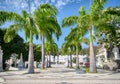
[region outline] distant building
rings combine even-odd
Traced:
[[[59,63],[66,63],[68,61],[68,57],[70,61],[70,56],[68,55],[59,55],[59,59],[57,57],[56,55],[55,58],[55,63],[57,63],[58,59],[59,60]],[[88,57],[85,55],[79,55],[79,62],[83,62],[84,60],[84,58]],[[54,56],[51,56],[51,62],[54,62]],[[72,59],[76,57],[76,55],[72,55]],[[49,57],[48,58],[49,60]]]

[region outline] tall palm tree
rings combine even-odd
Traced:
[[[48,65],[49,63],[48,67],[51,67],[51,55],[53,55],[57,53],[58,51],[58,47],[56,43],[55,44],[54,40],[46,40],[45,45],[45,50],[46,52],[49,57],[49,60],[48,63],[49,61]]]
[[[75,44],[76,48],[76,68],[79,68],[79,61],[78,54],[78,50],[80,46],[80,41],[77,40],[82,38],[80,37],[83,37],[86,32],[86,29],[82,30],[83,27],[81,27],[85,24],[81,23],[80,24],[81,18],[82,17],[80,16],[85,15],[84,7],[81,7],[79,11],[79,14],[81,15],[77,16],[70,16],[64,19],[62,23],[62,26],[65,27],[66,27],[76,24],[76,28],[71,30],[73,31],[71,32],[70,32],[69,36],[67,38],[71,40],[71,37],[73,42],[71,43]],[[76,32],[78,33],[75,33]],[[73,41],[73,39],[74,39],[74,40]],[[79,46],[79,47],[78,48],[78,46]]]
[[[90,31],[90,72],[97,72],[96,65],[96,61],[94,52],[93,43],[93,28],[94,30],[98,28],[94,25],[98,23],[98,20],[101,20],[100,16],[101,16],[103,8],[104,8],[104,5],[107,0],[94,0],[92,4],[90,9],[90,13],[83,16],[83,19],[87,21],[88,22],[86,26],[86,28],[88,28],[89,33]]]
[[[10,25],[10,26],[7,30],[4,37],[5,42],[9,42],[15,37],[18,32],[18,31],[23,30],[24,30],[26,40],[28,40],[28,38],[30,38],[29,41],[31,45],[32,41],[33,37],[32,38],[33,34],[31,35],[30,33],[31,29],[34,33],[36,31],[33,30],[34,22],[33,20],[30,16],[29,18],[29,14],[25,11],[22,11],[22,15],[20,15],[14,12],[10,12],[0,11],[0,13],[1,17],[5,20],[2,21],[1,19],[1,23],[4,23],[6,21],[14,21],[14,24]],[[28,62],[29,60],[28,69],[28,73],[33,73],[34,72],[34,68],[33,64],[34,60],[33,52],[33,48],[30,48],[34,46],[30,45],[29,52],[29,58]]]
[[[64,39],[66,40],[71,43],[71,44],[75,46],[76,54],[76,68],[79,69],[79,56],[78,58],[79,51],[80,51],[82,46],[81,43],[87,43],[88,41],[88,39],[84,37],[83,31],[82,30],[78,28],[73,28],[75,29],[71,29],[71,31],[67,37]],[[78,31],[79,31],[79,32],[78,33]],[[72,40],[71,41],[71,39],[72,39]]]
[[[66,55],[67,54],[68,55],[67,63],[68,61],[67,66],[68,68],[69,66],[69,54],[68,56],[70,47],[70,46],[68,41],[65,41],[62,45],[62,54]],[[72,62],[71,60],[70,62]]]
[[[43,4],[41,5],[35,10],[34,15],[35,20],[37,25],[36,24],[40,37],[41,35],[42,45],[42,64],[41,68],[44,69],[44,42],[46,36],[46,39],[51,39],[52,38],[52,34],[56,34],[54,35],[58,38],[61,34],[61,30],[56,18],[57,10],[54,6],[47,4]]]
[[[92,4],[90,9],[90,13],[88,14],[85,13],[84,7],[81,7],[80,11],[79,14],[80,12],[80,17],[74,16],[69,17],[64,19],[63,22],[63,26],[69,26],[75,24],[75,23],[79,25],[84,31],[84,29],[89,31],[90,33],[90,72],[97,72],[96,65],[95,57],[94,53],[93,44],[93,28],[97,28],[95,26],[95,22],[96,24],[98,19],[101,19],[99,18],[102,12],[103,8],[104,5],[107,0],[94,0]]]
[[[35,23],[31,15],[31,5],[30,0],[28,0],[28,5],[29,11],[30,25],[31,29],[29,31],[29,37],[30,35],[29,39],[30,37],[29,44],[29,51],[28,64],[28,73],[34,73],[34,60],[33,47],[33,37],[34,31],[33,33],[34,29],[32,28],[35,28]],[[36,30],[36,32],[37,32],[37,31]]]

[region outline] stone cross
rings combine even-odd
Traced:
[[[3,50],[1,50],[1,45],[0,48],[0,72],[4,71],[3,70]]]

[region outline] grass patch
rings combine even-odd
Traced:
[[[47,68],[41,69],[40,67],[40,70],[49,70]]]

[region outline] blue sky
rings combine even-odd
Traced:
[[[58,8],[59,12],[57,16],[58,21],[60,25],[61,26],[61,23],[64,18],[70,16],[78,15],[78,11],[81,6],[85,6],[86,11],[90,12],[89,11],[90,5],[90,0],[32,0],[31,1],[32,4],[33,2],[34,1],[34,5],[33,3],[32,5],[32,13],[40,3],[49,3],[54,5]],[[27,10],[28,10],[27,2],[26,1],[28,0],[0,0],[0,10],[12,11],[16,12],[20,14],[22,9]],[[70,28],[72,27],[67,28],[63,28],[61,27],[62,30],[62,36],[61,34],[60,38],[58,42],[55,38],[55,41],[58,45],[59,47],[59,49],[64,41],[64,37],[67,36],[70,31]],[[105,4],[105,8],[107,7],[111,7],[120,6],[120,0],[107,0],[109,1]],[[41,43],[40,38],[39,40],[35,40],[34,38],[34,43],[39,44]],[[24,37],[24,34],[21,30],[19,33],[21,37]],[[86,37],[89,37],[89,34],[87,34]],[[4,26],[6,27],[6,25],[10,25],[8,23]],[[83,45],[83,47],[88,47],[85,45]]]

